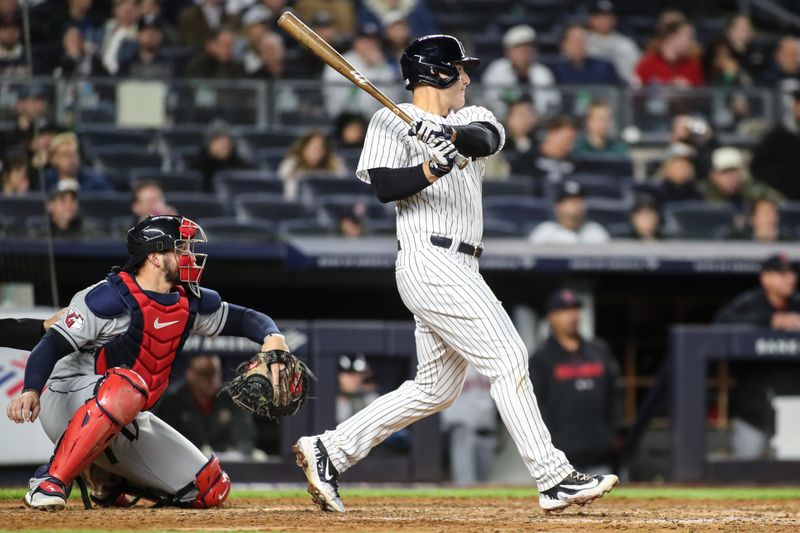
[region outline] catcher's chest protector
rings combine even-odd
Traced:
[[[168,387],[170,375],[175,358],[190,332],[196,316],[198,299],[189,297],[181,286],[176,287],[180,294],[178,302],[171,305],[164,305],[151,298],[140,288],[128,273],[110,273],[107,277],[109,284],[118,292],[130,314],[131,321],[127,331],[104,345],[96,354],[95,369],[96,374],[104,374],[108,368],[124,366],[129,367],[141,375],[148,387],[150,393],[145,409],[151,408],[158,400]]]

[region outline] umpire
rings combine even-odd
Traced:
[[[619,375],[618,365],[607,344],[599,339],[584,339],[578,332],[581,304],[571,289],[560,289],[550,295],[547,306],[550,337],[533,355],[530,361],[530,372],[543,418],[551,433],[554,445],[565,452],[575,467],[590,475],[603,471],[609,471],[614,461],[615,430],[620,420]]]

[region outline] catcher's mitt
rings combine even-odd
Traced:
[[[260,352],[237,368],[235,378],[222,389],[228,393],[236,404],[246,410],[271,419],[295,414],[308,397],[310,380],[317,378],[302,361],[289,352],[281,350],[271,350],[267,352]],[[278,381],[274,383],[274,375],[271,367],[275,364],[284,364],[284,368],[277,372]]]

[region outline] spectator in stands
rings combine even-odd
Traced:
[[[118,57],[120,48],[123,42],[128,39],[136,39],[139,15],[137,0],[114,0],[113,17],[106,22],[104,29],[104,37],[101,45],[100,54],[103,66],[111,75],[117,75],[119,68]]]
[[[237,28],[239,24],[238,16],[226,13],[223,0],[201,0],[185,8],[181,11],[179,19],[179,29],[181,40],[184,45],[199,49],[205,48],[208,43],[217,38],[223,28]]]
[[[297,0],[294,11],[301,20],[310,20],[314,15],[320,11],[327,11],[331,16],[335,27],[338,33],[344,36],[353,36],[356,30],[356,13],[353,1],[347,0]],[[359,26],[360,29],[365,26]]]
[[[674,153],[681,153],[685,155],[694,167],[696,176],[706,176],[711,168],[711,154],[719,146],[714,131],[703,116],[678,115],[673,118],[669,139],[670,145],[669,150]]]
[[[345,112],[339,115],[336,120],[334,125],[336,136],[336,144],[339,149],[358,149],[363,148],[368,122],[362,114]]]
[[[391,58],[399,65],[403,53],[412,40],[411,28],[406,18],[398,10],[387,14],[382,20],[383,34],[387,57]]]
[[[630,221],[631,231],[630,238],[642,241],[656,241],[662,239],[661,217],[657,203],[654,198],[647,196],[642,196],[636,200],[630,212]]]
[[[21,19],[16,15],[0,18],[0,76],[7,77],[23,77],[29,75],[30,71],[27,64],[25,51],[22,41],[22,26]]]
[[[646,53],[636,68],[636,73],[641,83],[647,85],[656,84],[680,87],[703,86],[704,78],[701,64],[698,58],[692,54],[695,44],[695,29],[687,20],[667,24],[659,40],[657,48]]]
[[[793,240],[793,236],[789,233],[787,233],[780,223],[780,213],[778,204],[773,199],[767,198],[757,198],[751,205],[748,223],[746,227],[731,234],[731,239],[761,242],[769,242],[788,241]]]
[[[268,32],[261,37],[258,43],[258,65],[256,69],[249,73],[250,77],[262,79],[279,79],[285,77],[285,50],[283,41],[279,35],[272,32]]]
[[[363,219],[354,213],[344,213],[338,217],[337,224],[338,235],[349,238],[359,238],[365,235],[365,229]]]
[[[61,180],[50,191],[47,202],[47,224],[49,224],[49,235],[56,239],[67,238],[96,237],[100,235],[99,229],[94,223],[83,219],[79,211],[78,194],[79,187],[74,180],[65,181]],[[41,237],[47,236],[47,229],[42,227],[36,233]]]
[[[163,39],[163,21],[157,18],[149,20],[143,17],[139,20],[136,41],[128,40],[121,46],[119,54],[119,73],[124,76],[128,76],[143,79],[163,79],[172,77],[174,73],[174,65],[164,54],[162,49]]]
[[[452,405],[441,413],[443,429],[446,431],[449,448],[449,460],[451,479],[456,485],[469,485],[488,482],[491,471],[497,446],[497,410],[490,394],[491,380],[487,377],[482,375],[470,366],[460,395]]]
[[[525,170],[523,174],[532,175],[536,181],[536,185],[542,192],[550,185],[559,183],[567,176],[574,172],[574,165],[569,159],[577,134],[575,124],[570,117],[562,115],[551,119],[545,127],[545,133],[538,147],[538,152],[535,157],[533,166]]]
[[[760,198],[767,198],[777,201],[783,200],[783,195],[761,182],[754,180],[746,179],[744,161],[741,151],[732,147],[722,147],[714,151],[712,155],[712,170],[708,181],[701,183],[701,190],[706,201],[722,201],[730,203],[740,214],[749,210],[753,202]]]
[[[162,420],[177,430],[205,453],[218,452],[237,452],[249,457],[254,450],[256,433],[252,416],[235,405],[228,394],[221,394],[223,372],[220,357],[214,354],[202,354],[191,358],[187,367],[184,380],[178,382],[165,393],[163,401],[159,402],[156,413]]]
[[[752,22],[745,14],[737,14],[729,19],[724,35],[709,45],[705,60],[705,66],[709,83],[713,85],[736,86],[752,85],[754,77],[761,66],[761,55],[753,50],[752,44],[753,34]]]
[[[164,0],[139,0],[140,14],[140,27],[143,20],[148,25],[157,25],[161,32],[162,36],[162,40],[165,45],[174,46],[178,45],[181,40],[180,35],[176,27],[166,18],[162,15],[161,2]]]
[[[66,131],[54,122],[48,121],[43,121],[33,137],[26,145],[29,155],[29,176],[38,181],[38,175],[50,166],[50,144],[55,136]]]
[[[522,98],[509,104],[504,123],[506,136],[506,141],[502,153],[509,163],[512,174],[527,174],[534,165],[537,157],[535,130],[537,123],[537,117],[530,98]]]
[[[106,71],[100,60],[93,52],[94,47],[89,43],[87,43],[77,26],[69,26],[65,32],[62,40],[63,52],[58,66],[53,73],[54,78],[95,77],[106,75]]]
[[[485,85],[484,96],[488,106],[500,117],[506,114],[506,102],[518,100],[520,96],[520,90],[530,89],[537,115],[546,116],[551,109],[559,106],[560,98],[558,91],[554,89],[555,79],[549,68],[536,61],[536,31],[528,25],[519,25],[511,28],[505,33],[502,40],[505,57],[497,59],[488,64],[480,80]]]
[[[152,215],[178,215],[177,211],[171,206],[166,201],[163,190],[158,182],[154,180],[144,180],[136,183],[132,188],[131,207],[131,212],[133,215],[132,225],[146,217]]]
[[[28,159],[25,150],[21,145],[15,147],[7,148],[4,153],[1,167],[2,169],[2,196],[16,196],[28,193],[31,189],[31,185],[28,173]]]
[[[284,181],[284,197],[289,200],[293,200],[297,198],[300,180],[306,176],[320,175],[344,177],[347,170],[343,160],[335,153],[327,136],[316,130],[310,130],[298,138],[288,150],[286,156],[281,162],[277,170],[278,176]]]
[[[800,200],[800,178],[798,178],[798,169],[800,169],[800,90],[795,90],[792,94],[793,104],[791,114],[787,117],[785,122],[779,122],[763,138],[755,149],[751,165],[751,172],[754,177],[776,189],[792,200]]]
[[[383,90],[385,94],[397,102],[402,95],[397,87],[399,76],[395,65],[389,63],[381,48],[381,35],[379,27],[374,25],[368,25],[360,28],[353,42],[351,50],[344,54],[345,59],[369,80]],[[364,91],[354,91],[351,83],[346,80],[335,70],[329,66],[324,69],[322,80],[326,86],[324,92],[326,109],[330,117],[334,117],[344,111],[359,112],[371,115],[381,106],[377,101]]]
[[[571,289],[559,289],[550,295],[547,302],[548,319],[550,334],[545,343],[536,350],[530,359],[530,373],[543,419],[550,431],[554,445],[568,454],[573,465],[590,475],[611,470],[616,452],[616,431],[621,420],[620,383],[619,366],[607,343],[598,338],[590,339],[582,337],[579,332],[580,316],[582,304]]]
[[[759,78],[759,83],[768,87],[787,88],[790,83],[793,89],[797,87],[797,83],[800,82],[800,43],[796,37],[788,35],[781,38],[778,43],[774,52],[772,62],[761,74]]]
[[[614,68],[613,64],[606,60],[589,56],[587,51],[586,40],[586,31],[582,25],[576,24],[568,24],[562,31],[560,42],[561,59],[551,66],[553,73],[558,84],[565,85],[620,85],[622,82]]]
[[[594,101],[590,105],[584,118],[584,132],[576,140],[572,150],[572,155],[625,155],[629,152],[627,145],[613,134],[612,130],[613,122],[613,112],[611,107],[606,101]]]
[[[322,10],[315,14],[310,20],[309,25],[321,38],[333,46],[338,49],[342,43],[343,37],[335,26],[333,17],[328,11]],[[325,65],[315,54],[304,47],[302,47],[295,62],[294,74],[297,78],[319,80],[322,76]]]
[[[241,63],[236,60],[234,54],[236,38],[235,34],[231,29],[223,28],[217,33],[215,37],[207,42],[204,50],[193,57],[186,66],[184,72],[185,76],[193,78],[222,79],[233,79],[245,77],[246,73]]]
[[[28,144],[33,138],[36,125],[40,125],[47,120],[48,112],[48,99],[43,87],[39,85],[32,85],[24,84],[17,89],[16,117],[13,131],[0,133],[4,146],[9,146],[17,144]]]
[[[241,56],[241,59],[246,72],[250,74],[258,69],[261,64],[258,47],[261,37],[270,31],[267,24],[269,20],[270,14],[269,10],[264,6],[260,4],[255,4],[244,12],[242,16],[242,25],[241,34],[242,38],[237,45],[237,57]]]
[[[75,181],[82,192],[93,191],[106,191],[111,190],[111,186],[104,175],[98,173],[88,167],[81,165],[81,159],[78,138],[74,133],[66,132],[54,136],[50,144],[50,155],[49,160],[51,168],[46,169],[44,173],[45,187],[49,190],[62,181]]]
[[[425,35],[439,33],[435,22],[436,18],[425,5],[425,0],[365,0],[359,3],[358,19],[359,27],[368,24],[383,24],[384,29],[390,27],[385,18],[390,15],[396,15],[405,19],[410,27],[411,35],[417,37]]]
[[[773,423],[774,414],[771,404],[772,398],[777,395],[797,395],[800,382],[796,363],[783,364],[773,361],[768,363],[759,362],[731,364],[731,369],[736,385],[731,392],[730,409],[732,420],[731,442],[733,455],[740,459],[753,459],[766,457],[770,454],[769,439],[774,430]],[[760,275],[760,287],[744,292],[722,308],[715,316],[714,322],[720,324],[747,324],[761,328],[791,332],[800,332],[800,297],[796,294],[797,275],[787,256],[779,253],[768,258],[762,263]]]
[[[640,58],[641,53],[634,41],[616,30],[617,21],[613,3],[609,0],[599,0],[591,3],[587,20],[588,31],[586,45],[588,54],[612,62],[617,73],[626,83],[630,84],[636,81],[634,70]]]
[[[69,0],[65,2],[59,2],[53,3],[49,6],[50,14],[45,31],[46,39],[50,42],[58,42],[69,27],[77,27],[85,41],[93,45],[99,44],[101,37],[101,33],[98,28],[102,25],[102,20],[98,19],[92,11],[93,0]]]
[[[374,381],[372,372],[363,353],[356,354],[343,354],[339,356],[339,370],[337,375],[338,389],[336,400],[336,417],[337,423],[346,420],[378,398],[377,385]]]
[[[187,163],[188,168],[200,171],[203,176],[203,190],[209,192],[213,191],[213,178],[216,173],[223,170],[252,169],[252,165],[239,155],[237,145],[229,126],[221,121],[213,121],[206,131],[205,141],[198,154],[190,158]]]
[[[654,193],[660,205],[676,202],[695,201],[703,200],[703,196],[697,183],[695,171],[686,151],[673,148],[668,158],[664,163],[659,173],[659,179],[654,186]]]
[[[581,186],[576,181],[565,181],[557,186],[554,210],[556,220],[543,222],[535,227],[528,239],[535,244],[596,244],[608,242],[610,237],[607,231],[600,224],[586,220],[586,207]]]

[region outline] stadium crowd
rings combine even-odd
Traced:
[[[378,104],[340,79],[339,75],[280,31],[275,22],[284,11],[294,11],[390,97],[404,100],[397,60],[408,42],[420,35],[440,31],[457,33],[483,60],[472,101],[489,106],[505,124],[507,137],[503,152],[490,162],[485,185],[486,236],[521,237],[539,243],[601,242],[618,238],[653,240],[673,238],[775,241],[797,238],[800,228],[800,191],[793,173],[800,159],[800,45],[797,38],[769,25],[757,30],[748,16],[731,12],[726,20],[663,8],[652,2],[517,2],[474,0],[456,3],[446,0],[112,0],[40,0],[30,4],[28,42],[19,0],[1,0],[0,5],[0,73],[8,120],[1,132],[2,186],[0,229],[4,234],[90,238],[118,236],[136,218],[147,212],[179,212],[200,220],[210,233],[260,239],[309,234],[356,236],[393,233],[392,213],[353,177],[368,120]],[[179,80],[198,79],[279,83],[270,95],[283,123],[265,128],[241,125],[227,108],[253,114],[234,92],[220,91],[212,100],[218,114],[154,129],[124,129],[55,110],[54,86],[67,108],[93,90],[90,80]],[[764,89],[789,101],[784,123],[755,108],[752,92]],[[634,127],[622,128],[620,102],[611,91],[628,91],[626,105],[645,118]],[[642,130],[660,132],[659,142],[641,143]],[[713,95],[722,95],[723,112],[709,107]],[[203,96],[178,95],[189,109]],[[41,193],[45,191],[49,221],[41,218]],[[62,82],[57,86],[41,82],[49,78]]]

